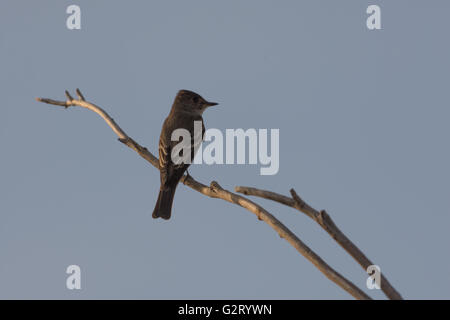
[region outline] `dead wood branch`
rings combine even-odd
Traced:
[[[222,188],[217,182],[213,181],[209,186],[197,181],[190,176],[186,175],[180,180],[183,184],[209,197],[221,199],[240,206],[255,214],[259,219],[265,222],[277,232],[279,236],[287,241],[301,254],[312,263],[328,278],[357,299],[362,299],[367,300],[371,298],[351,282],[345,278],[332,268],[305,244],[291,231],[275,217],[262,207],[250,200],[240,195],[231,192]],[[146,148],[139,144],[126,134],[112,118],[101,108],[91,103],[86,101],[79,89],[76,89],[78,99],[74,99],[67,90],[66,93],[67,101],[61,101],[44,98],[37,98],[37,101],[66,108],[74,106],[82,107],[90,110],[101,116],[114,132],[118,136],[118,140],[138,153],[143,158],[155,167],[159,169],[159,163],[157,158]]]
[[[278,202],[287,206],[294,208],[303,213],[315,221],[349,254],[358,262],[365,271],[373,263],[336,225],[328,213],[324,210],[318,211],[310,206],[298,196],[294,189],[290,190],[292,198],[290,198],[280,194],[265,190],[249,187],[237,186],[234,191],[247,195],[256,196]],[[381,274],[381,289],[389,299],[396,300],[402,299],[401,295],[399,294],[382,273]]]

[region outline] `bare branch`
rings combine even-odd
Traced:
[[[71,101],[74,100],[73,98],[67,90],[65,90],[65,94],[68,100],[69,105]]]
[[[67,102],[60,101],[44,98],[36,98],[37,101],[49,104],[55,105],[62,106],[67,108],[68,106]]]
[[[278,233],[280,237],[285,239],[301,254],[314,265],[328,278],[356,298],[365,300],[372,299],[351,282],[345,278],[331,267],[303,242],[291,231],[275,217],[259,205],[246,198],[223,189],[217,182],[213,181],[211,184],[210,188],[213,192],[213,194],[201,192],[211,197],[219,198],[242,207],[255,214],[258,218],[260,220],[264,221]]]
[[[77,95],[79,99],[80,100],[85,101],[85,99],[80,90],[77,88],[76,91]]]
[[[302,212],[315,221],[348,253],[360,264],[362,268],[366,271],[369,266],[373,264],[357,246],[339,229],[329,215],[325,210],[317,211],[300,198],[293,188],[290,190],[292,198],[269,191],[249,187],[237,186],[234,191],[247,195],[256,196],[275,201],[298,210]],[[401,295],[395,289],[384,276],[382,272],[381,277],[381,289],[389,299],[396,300],[402,299]]]
[[[120,139],[125,140],[130,139],[125,133],[115,122],[103,109],[91,103],[87,102],[83,100],[77,100],[72,98],[70,94],[66,90],[66,95],[69,100],[65,102],[44,98],[36,98],[37,101],[45,103],[54,105],[67,107],[72,106],[77,106],[85,108],[90,110],[96,113],[102,117],[106,123],[107,123]]]
[[[180,180],[183,184],[207,196],[224,200],[238,205],[253,213],[261,220],[265,222],[275,230],[281,237],[285,239],[301,254],[312,263],[328,278],[357,299],[369,300],[371,298],[351,282],[345,278],[332,268],[305,244],[299,238],[277,219],[273,215],[257,204],[246,198],[222,188],[217,182],[213,181],[209,187],[197,181],[190,176],[186,175]],[[146,148],[140,145],[126,134],[104,110],[97,106],[84,100],[84,98],[78,90],[79,100],[70,99],[66,102],[43,98],[38,98],[37,101],[49,104],[66,107],[71,106],[78,106],[89,109],[101,116],[116,134],[119,138],[119,141],[137,152],[142,157],[155,167],[159,169],[159,163],[157,158]]]

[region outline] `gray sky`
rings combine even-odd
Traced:
[[[450,70],[448,32],[449,1],[150,1],[12,1],[0,2],[0,85],[1,89],[0,134],[2,145],[0,172],[0,298],[105,298],[161,298],[350,299],[349,295],[325,277],[270,228],[248,211],[223,201],[208,198],[183,186],[178,187],[171,221],[152,220],[151,216],[159,186],[159,173],[136,154],[119,143],[110,128],[95,113],[75,108],[66,110],[34,102],[35,96],[64,99],[64,90],[80,87],[87,99],[106,109],[128,134],[155,153],[162,123],[178,89],[191,89],[222,105],[204,114],[206,128],[280,128],[280,172],[274,176],[259,176],[259,165],[200,165],[190,168],[191,175],[205,183],[216,180],[229,190],[238,185],[249,185],[287,194],[292,186],[313,207],[327,210],[345,233],[375,262],[405,298],[450,298],[449,215],[449,188],[450,174],[448,86]],[[326,261],[363,289],[368,275],[311,219],[293,210],[271,202],[255,199],[283,222]],[[369,4],[381,5],[382,30],[369,31],[366,27],[366,9]],[[65,268],[72,264],[81,266],[82,290],[67,290]],[[66,29],[66,7],[73,3],[81,6],[81,30]],[[374,298],[385,298],[381,291],[364,289]]]

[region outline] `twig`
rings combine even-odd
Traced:
[[[302,212],[315,221],[345,250],[360,264],[362,268],[366,271],[369,266],[373,264],[357,246],[338,228],[330,216],[325,210],[319,211],[316,210],[310,206],[298,196],[294,189],[290,190],[292,198],[273,192],[250,187],[238,186],[234,191],[247,195],[256,196],[278,202],[296,209]],[[393,287],[382,273],[381,276],[381,289],[389,299],[396,300],[401,300],[402,298],[399,292]]]
[[[371,298],[351,282],[345,278],[332,268],[305,244],[299,238],[277,219],[273,215],[257,204],[246,198],[222,188],[217,182],[213,181],[209,187],[197,181],[190,176],[186,175],[181,180],[182,183],[196,191],[213,198],[218,198],[238,205],[253,213],[261,220],[265,222],[275,230],[281,237],[285,239],[301,254],[312,263],[328,278],[357,299],[368,300]],[[126,134],[104,110],[97,106],[84,100],[84,98],[78,88],[77,90],[78,100],[72,98],[66,90],[66,95],[68,99],[66,102],[43,98],[37,98],[37,101],[49,104],[66,107],[73,106],[79,106],[90,110],[100,115],[117,135],[120,141],[135,151],[142,157],[154,166],[159,169],[159,163],[157,158],[146,148],[141,146]]]

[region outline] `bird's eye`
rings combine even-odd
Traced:
[[[199,98],[198,97],[194,97],[193,100],[194,103],[198,103],[199,102]]]

